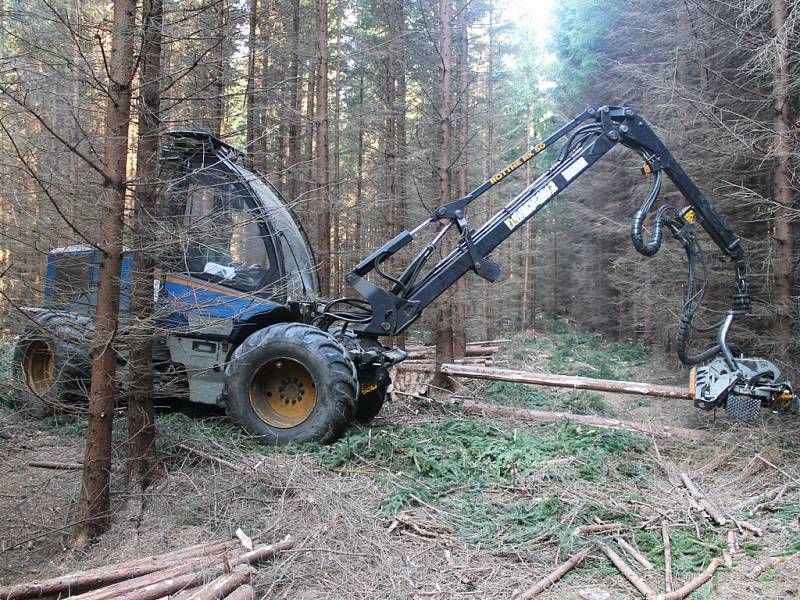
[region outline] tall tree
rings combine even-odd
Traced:
[[[331,270],[331,201],[330,197],[329,156],[328,79],[328,0],[316,0],[317,52],[316,87],[316,166],[317,200],[318,204],[315,208],[317,223],[318,255],[320,263],[319,270],[320,290],[323,296],[329,295]]]
[[[133,318],[133,325],[130,366],[131,372],[128,401],[128,435],[127,480],[130,488],[146,489],[158,474],[155,446],[155,431],[153,396],[153,347],[152,324],[154,304],[153,292],[158,246],[154,234],[157,229],[154,219],[158,214],[160,134],[161,65],[163,11],[162,0],[143,0],[143,38],[140,61],[139,86],[140,93],[138,126],[137,171],[132,234],[133,280],[130,311]]]
[[[106,530],[110,523],[110,485],[113,412],[115,395],[116,355],[114,344],[118,324],[123,226],[126,189],[126,175],[132,80],[135,66],[134,51],[137,0],[114,0],[113,11],[112,46],[108,77],[105,135],[103,196],[100,221],[101,235],[97,245],[100,250],[95,327],[93,342],[92,372],[82,480],[79,500],[75,511],[76,523],[73,533],[73,540],[77,547],[86,545],[92,538]]]
[[[458,33],[457,70],[459,80],[458,89],[458,140],[457,147],[459,155],[459,166],[457,172],[457,197],[465,197],[468,191],[469,98],[469,7],[469,0],[457,0],[456,11],[456,28]],[[465,279],[461,277],[454,290],[455,301],[453,305],[453,349],[454,357],[463,357],[466,353],[466,312],[465,297],[467,288]]]
[[[771,240],[773,249],[772,275],[774,279],[773,288],[774,316],[772,322],[772,333],[780,348],[785,348],[792,336],[793,298],[792,282],[795,267],[794,226],[792,215],[794,207],[791,161],[792,137],[793,128],[789,90],[790,80],[790,51],[787,20],[788,16],[787,0],[772,0],[772,27],[774,39],[774,58],[772,80],[772,101],[774,137],[773,141],[774,165],[772,174],[773,184],[773,198],[777,207],[773,221]]]
[[[439,25],[440,29],[439,46],[439,87],[437,91],[437,100],[436,113],[439,123],[439,143],[437,164],[435,173],[438,199],[439,204],[445,204],[451,200],[452,91],[452,41],[453,35],[452,10],[452,0],[439,0]],[[437,367],[433,385],[441,386],[446,383],[446,377],[441,374],[439,367],[442,363],[453,362],[453,331],[452,290],[448,290],[440,297],[435,333],[436,361]]]

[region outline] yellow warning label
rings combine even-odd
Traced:
[[[694,224],[696,220],[696,215],[694,210],[690,208],[683,213],[683,217],[686,222],[692,224]]]
[[[365,395],[371,392],[376,390],[378,387],[378,385],[374,383],[369,385],[368,385],[361,388],[360,393],[361,395]]]

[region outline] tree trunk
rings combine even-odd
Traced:
[[[327,23],[328,13],[327,0],[316,0],[317,48],[316,97],[316,142],[317,206],[313,208],[317,218],[318,245],[320,292],[323,297],[328,297],[330,288],[331,260],[330,222],[329,155],[328,136],[329,132],[328,109],[328,43],[327,39],[328,29]]]
[[[226,28],[226,0],[215,0],[212,4],[211,8],[214,14],[214,31],[212,37],[214,47],[210,69],[211,85],[209,86],[210,94],[209,103],[211,110],[210,120],[211,132],[218,137],[221,137],[224,129],[225,105],[225,77],[228,59],[225,48]]]
[[[398,156],[396,177],[398,181],[397,220],[400,227],[405,228],[408,224],[407,206],[406,171],[407,152],[406,133],[406,115],[407,105],[406,94],[407,88],[406,79],[405,44],[406,26],[404,0],[395,0],[396,10],[396,16],[398,23],[398,47],[397,51],[398,61],[396,74],[397,80],[396,102],[397,106],[396,115],[397,156]],[[407,332],[405,331],[394,339],[394,343],[401,348],[405,347]]]
[[[488,179],[493,175],[494,159],[494,127],[495,123],[494,98],[494,43],[495,21],[494,4],[493,0],[489,0],[487,8],[489,24],[488,28],[487,63],[485,77],[486,110],[487,120],[485,131],[485,150],[484,179]],[[495,330],[494,311],[492,310],[497,304],[496,300],[492,300],[492,283],[483,280],[482,287],[484,291],[483,308],[483,317],[486,339],[493,339]],[[492,214],[494,209],[491,194],[487,202],[487,213]]]
[[[250,168],[255,168],[257,149],[257,137],[263,133],[257,131],[258,127],[258,116],[256,110],[256,83],[257,32],[258,0],[249,0],[248,31],[248,56],[247,77],[245,93],[246,123],[246,143],[247,163]]]
[[[104,188],[100,220],[101,238],[98,243],[100,250],[95,329],[92,346],[92,373],[88,412],[89,413],[81,490],[75,513],[74,544],[79,547],[84,546],[94,537],[107,530],[110,524],[110,482],[112,433],[116,370],[116,355],[113,345],[118,323],[123,225],[126,185],[126,173],[132,80],[134,68],[134,48],[136,0],[115,0],[114,4],[111,57],[110,62],[108,96],[105,125]]]
[[[774,141],[773,195],[775,203],[779,206],[775,214],[771,239],[773,255],[773,289],[774,317],[772,323],[772,332],[778,348],[786,348],[792,336],[792,283],[794,268],[794,234],[791,216],[793,205],[792,173],[790,164],[792,125],[789,92],[789,52],[787,22],[787,0],[772,0],[772,23],[776,50],[773,75]]]
[[[290,201],[295,201],[299,193],[298,179],[295,173],[298,169],[300,158],[300,99],[301,79],[299,73],[299,61],[300,7],[300,0],[292,0],[292,17],[291,50],[289,58],[290,102],[290,113],[288,151],[288,192]]]
[[[458,59],[459,92],[458,102],[460,106],[458,128],[458,150],[460,154],[460,161],[457,177],[457,197],[464,197],[468,191],[468,133],[469,99],[468,95],[469,77],[469,0],[457,0],[457,26],[459,36]],[[455,358],[465,356],[466,344],[466,333],[465,329],[466,317],[465,297],[466,293],[466,279],[463,277],[458,280],[454,288],[455,301],[453,307],[453,354]]]
[[[439,0],[440,42],[439,54],[441,61],[439,69],[440,83],[437,112],[439,120],[440,147],[436,172],[439,204],[445,204],[451,200],[450,170],[451,157],[451,90],[452,68],[452,0]],[[436,349],[436,371],[432,385],[443,388],[448,378],[442,374],[439,368],[442,363],[449,363],[453,361],[453,332],[452,289],[443,293],[439,301],[438,317],[436,321],[435,341]]]
[[[153,289],[156,256],[158,245],[153,233],[156,229],[152,220],[157,214],[159,159],[161,54],[163,13],[162,0],[144,0],[143,13],[144,38],[141,52],[139,122],[139,135],[137,155],[137,183],[133,222],[133,283],[130,312],[135,327],[131,335],[131,375],[128,404],[128,452],[126,473],[129,489],[145,490],[159,474],[155,451],[155,433],[153,398],[153,342],[151,321],[154,307]]]

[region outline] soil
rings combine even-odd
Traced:
[[[386,494],[381,466],[326,469],[306,451],[260,453],[250,446],[233,448],[212,437],[199,438],[187,417],[185,430],[163,427],[173,437],[159,449],[167,471],[163,481],[142,494],[126,494],[116,472],[113,483],[115,503],[112,530],[82,553],[68,548],[72,508],[78,493],[80,471],[58,471],[29,467],[33,460],[74,462],[82,460],[82,431],[71,422],[37,422],[5,406],[0,406],[0,583],[16,583],[158,553],[210,539],[229,538],[238,527],[260,542],[276,541],[291,534],[295,548],[259,565],[255,584],[259,598],[509,598],[532,585],[568,558],[553,545],[536,542],[499,550],[490,544],[467,543],[445,525],[446,517],[435,507],[421,505],[405,516],[422,527],[421,531],[390,517],[375,516]],[[639,488],[657,525],[664,514],[677,523],[693,523],[699,532],[715,526],[692,506],[676,475],[687,472],[723,513],[744,520],[764,532],[760,538],[731,524],[718,528],[723,539],[733,529],[744,548],[735,554],[731,568],[723,568],[693,598],[746,599],[800,598],[800,548],[791,545],[800,540],[800,423],[796,416],[770,416],[757,423],[738,423],[695,410],[688,402],[619,396],[606,397],[614,413],[630,418],[705,430],[713,435],[694,444],[653,438],[647,453],[657,468]],[[539,597],[544,598],[636,598],[641,597],[595,548],[585,563]],[[390,423],[414,430],[421,424],[449,417],[422,399],[397,396],[371,428],[378,433]],[[591,485],[571,486],[555,477],[536,479],[535,494],[550,494],[575,502],[601,496]],[[175,451],[181,441],[190,445],[202,442],[205,450],[254,468],[251,478]],[[667,368],[645,364],[637,373],[659,383],[670,383]],[[756,578],[751,572],[756,566],[782,553],[793,557]],[[537,435],[545,425],[500,421],[501,426]],[[663,586],[663,572],[649,572],[632,563],[654,588]],[[119,438],[115,465],[122,470],[124,446]],[[533,484],[520,481],[519,497],[533,492]],[[481,398],[486,389],[478,384],[465,390]]]

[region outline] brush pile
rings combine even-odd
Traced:
[[[243,600],[255,598],[255,591],[248,583],[255,572],[253,565],[292,547],[293,543],[290,537],[274,544],[253,545],[240,537],[237,541],[213,541],[184,548],[167,553],[38,581],[0,587],[0,600],[19,600],[35,598],[97,600],[153,600],[167,596],[175,600]]]

